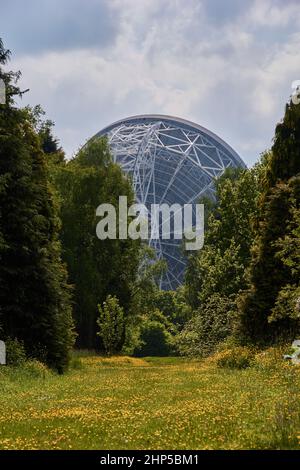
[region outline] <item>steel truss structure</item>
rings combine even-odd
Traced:
[[[202,196],[214,198],[214,179],[221,175],[227,167],[245,167],[244,163],[235,151],[216,135],[201,126],[185,120],[169,116],[157,115],[142,115],[127,118],[117,122],[100,131],[97,136],[106,135],[115,161],[121,165],[124,171],[131,175],[135,191],[137,202],[142,203],[150,210],[152,204],[180,204],[197,203]],[[155,249],[158,257],[166,259],[169,268],[161,280],[161,288],[167,290],[176,288],[182,283],[186,264],[186,260],[182,252],[182,241],[171,237],[171,240],[157,239],[149,239],[149,245]]]

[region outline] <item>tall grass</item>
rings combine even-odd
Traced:
[[[256,353],[246,369],[220,368],[217,363],[220,356],[204,361],[191,360],[183,358],[131,358],[126,356],[105,358],[87,354],[74,356],[75,365],[67,374],[60,376],[51,372],[39,363],[27,364],[23,367],[0,367],[0,449],[217,449],[298,449],[300,432],[299,404],[300,400],[300,369],[280,360],[282,356],[270,350],[261,355]]]

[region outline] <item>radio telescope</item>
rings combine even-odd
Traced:
[[[180,204],[197,203],[204,196],[214,198],[214,180],[221,175],[229,167],[246,167],[243,161],[235,151],[219,137],[210,131],[199,125],[176,117],[160,115],[139,115],[120,120],[101,130],[96,136],[107,136],[114,160],[132,177],[137,202],[145,204],[150,211],[151,204]],[[182,241],[177,239],[165,240],[161,239],[149,239],[149,245],[154,248],[159,258],[163,258],[167,261],[168,269],[160,283],[161,288],[167,290],[174,290],[183,282],[186,260],[182,251]]]

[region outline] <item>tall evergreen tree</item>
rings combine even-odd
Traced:
[[[279,339],[293,338],[299,331],[299,317],[296,313],[296,298],[292,308],[285,308],[282,303],[289,293],[291,300],[293,297],[292,292],[297,291],[299,284],[299,270],[297,275],[285,258],[286,251],[281,247],[288,245],[292,235],[291,231],[295,230],[294,217],[300,206],[300,106],[292,103],[287,104],[283,121],[276,126],[274,143],[265,176],[263,191],[259,205],[259,214],[256,226],[256,237],[252,251],[252,259],[249,271],[250,288],[240,297],[241,331],[245,337],[256,343],[269,343]]]
[[[70,349],[74,340],[70,298],[70,288],[67,282],[67,274],[61,259],[61,250],[58,237],[60,225],[52,189],[49,181],[45,155],[41,149],[40,140],[33,127],[31,116],[27,109],[14,108],[13,95],[20,92],[12,82],[19,77],[11,72],[5,73],[0,66],[0,75],[7,85],[7,101],[5,105],[0,106],[0,322],[3,328],[4,337],[11,337],[23,341],[28,355],[41,359],[60,372],[64,371],[68,364]],[[4,65],[9,56],[0,41],[0,63]]]
[[[57,164],[62,164],[66,163],[65,154],[62,148],[59,144],[59,140],[53,135],[54,122],[49,119],[45,119],[45,112],[40,105],[37,105],[32,108],[27,105],[27,109],[31,116],[31,120],[34,126],[34,128],[40,140],[41,147],[43,151],[47,157],[47,161],[50,167],[50,176],[53,173]]]

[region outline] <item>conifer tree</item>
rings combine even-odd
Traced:
[[[20,92],[13,82],[20,76],[11,72],[5,73],[0,66],[0,75],[6,84],[7,98],[6,103],[0,106],[0,322],[2,326],[4,338],[16,338],[24,343],[28,355],[42,360],[60,372],[64,371],[68,364],[70,349],[74,340],[70,298],[70,288],[67,282],[67,272],[61,260],[61,250],[58,237],[60,224],[57,214],[57,209],[49,179],[45,155],[41,147],[39,138],[33,127],[31,116],[27,109],[19,109],[14,106],[13,96]],[[9,57],[9,53],[0,41],[0,65],[4,65]]]
[[[300,205],[300,106],[290,102],[286,107],[283,121],[276,126],[275,138],[267,168],[262,195],[259,204],[259,215],[256,225],[256,236],[252,252],[252,259],[249,271],[250,288],[240,297],[241,331],[245,338],[257,343],[268,344],[280,339],[292,339],[299,331],[299,316],[296,312],[297,306],[297,300],[294,294],[299,288],[299,271],[295,271],[285,256],[287,247],[291,239],[295,239],[296,229],[293,221]],[[289,308],[285,308],[288,295],[293,303]],[[296,240],[293,246],[297,246]]]

